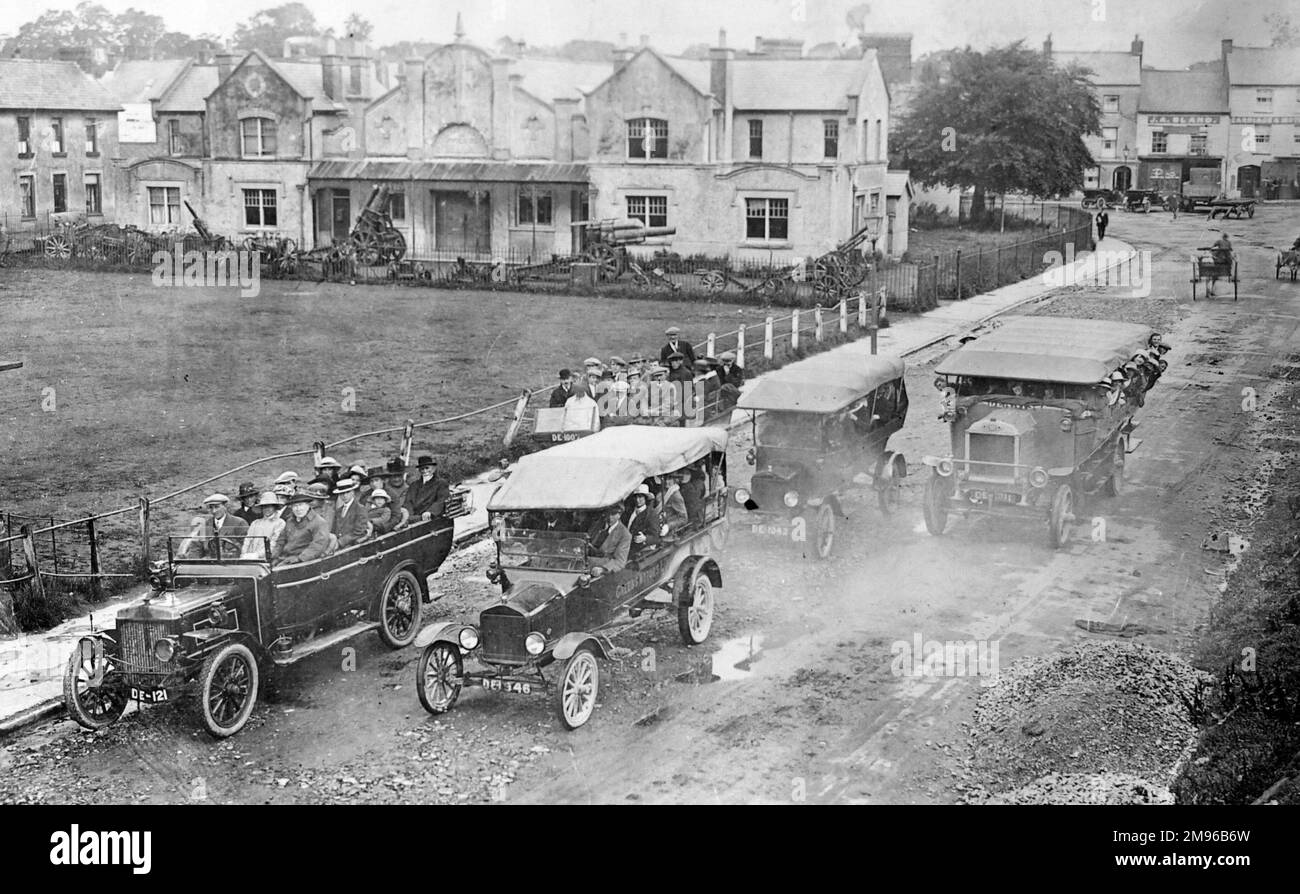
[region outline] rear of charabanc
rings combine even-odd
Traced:
[[[839,355],[815,357],[759,378],[741,397],[737,407],[751,411],[754,443],[746,458],[755,468],[748,485],[734,489],[737,506],[744,510],[736,524],[737,532],[795,543],[817,559],[828,559],[834,547],[836,518],[844,516],[839,500],[858,475],[870,475],[882,511],[887,515],[897,509],[903,476],[908,473],[904,456],[889,449],[888,439],[903,427],[908,409],[904,361],[897,357],[865,355],[849,360]]]
[[[1018,317],[961,347],[938,364],[936,386],[944,395],[944,420],[950,423],[951,447],[947,455],[923,457],[932,470],[924,500],[924,520],[931,535],[945,532],[949,515],[979,514],[1018,517],[1045,516],[1052,547],[1065,545],[1084,497],[1100,491],[1112,496],[1122,491],[1125,458],[1140,442],[1130,436],[1137,424],[1133,416],[1167,365],[1161,356],[1168,349],[1157,332],[1143,325],[1056,317]]]
[[[216,738],[229,737],[243,728],[255,707],[261,685],[273,667],[294,663],[372,629],[393,650],[412,644],[419,629],[423,604],[431,599],[426,579],[451,551],[453,524],[451,517],[419,522],[308,562],[272,567],[265,538],[249,538],[261,544],[256,557],[241,557],[241,538],[208,541],[212,558],[177,558],[187,552],[179,537],[168,538],[168,558],[152,564],[148,590],[141,599],[119,610],[114,626],[82,636],[69,659],[64,680],[64,700],[70,715],[82,726],[96,731],[118,721],[132,701],[145,705],[177,701],[192,687],[193,705],[203,726]],[[449,503],[451,516],[462,514],[470,509],[465,495],[457,493]]]
[[[448,622],[424,629],[416,642],[424,648],[417,670],[416,687],[421,704],[434,715],[451,710],[464,687],[525,695],[550,695],[561,722],[571,730],[587,722],[596,704],[600,673],[599,660],[611,657],[613,629],[663,609],[675,613],[683,642],[690,647],[704,642],[712,626],[715,599],[723,584],[717,557],[724,543],[727,505],[725,478],[726,429],[716,428],[669,428],[625,425],[525,456],[487,505],[497,556],[487,569],[488,579],[501,588],[501,601],[481,611],[477,623]],[[643,483],[689,469],[703,481],[698,514],[631,556],[624,569],[604,571],[593,547],[592,524],[603,512],[626,501]],[[543,672],[554,665],[558,671],[549,677]]]

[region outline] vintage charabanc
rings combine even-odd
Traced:
[[[736,523],[738,529],[799,544],[813,543],[812,556],[824,560],[832,554],[837,516],[842,518],[841,498],[859,476],[870,475],[882,512],[889,514],[897,508],[907,467],[905,456],[888,448],[888,439],[903,427],[908,409],[904,362],[897,357],[866,355],[852,361],[838,355],[814,357],[764,376],[742,394],[737,407],[752,411],[754,444],[746,459],[756,467],[747,486],[735,488],[734,498],[745,511]]]
[[[1132,416],[1167,365],[1160,356],[1168,349],[1155,331],[1143,325],[1057,317],[1019,317],[965,345],[939,362],[936,383],[945,395],[944,420],[950,423],[951,447],[947,455],[923,457],[932,470],[924,498],[924,521],[931,535],[943,534],[951,514],[978,514],[1008,517],[1046,517],[1051,546],[1065,546],[1085,495],[1102,491],[1114,497],[1122,492],[1126,456],[1139,445],[1131,435],[1137,423]]]
[[[210,541],[202,551],[212,558],[190,558],[192,545],[177,537],[168,537],[168,558],[152,565],[144,598],[117,611],[115,626],[82,636],[69,660],[64,679],[65,705],[80,726],[96,731],[118,720],[132,700],[146,705],[174,701],[189,684],[196,683],[196,710],[208,732],[221,739],[242,730],[257,701],[259,686],[273,667],[289,665],[372,630],[393,650],[412,644],[420,627],[423,603],[432,599],[425,578],[439,567],[451,549],[453,522],[447,518],[418,522],[307,563],[272,565],[267,538],[253,538],[259,557],[243,559],[241,545],[229,538]],[[455,493],[447,508],[452,517],[468,511],[468,494]]]
[[[501,601],[481,611],[477,623],[449,622],[424,629],[416,641],[422,648],[415,685],[420,702],[430,713],[440,714],[454,707],[464,687],[527,695],[550,695],[563,726],[573,730],[589,720],[598,698],[599,660],[611,657],[614,629],[654,616],[653,609],[675,613],[682,641],[690,647],[704,642],[713,623],[714,601],[723,583],[717,556],[725,541],[726,491],[724,481],[727,432],[720,428],[668,428],[625,425],[522,457],[506,483],[489,499],[488,510],[497,556],[486,573],[502,589]],[[632,552],[624,568],[608,567],[592,542],[609,507],[622,506],[646,481],[680,473],[690,474],[697,499],[687,500],[689,519]],[[554,665],[556,671],[549,680],[544,671]]]

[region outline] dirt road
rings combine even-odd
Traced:
[[[424,714],[413,691],[416,652],[388,653],[375,641],[356,642],[355,671],[343,653],[322,655],[292,669],[239,737],[214,745],[178,705],[146,709],[100,735],[83,734],[67,721],[50,724],[0,748],[0,801],[117,802],[764,802],[950,803],[989,783],[970,770],[967,725],[984,680],[976,676],[922,677],[894,674],[897,643],[983,640],[998,644],[998,667],[1103,634],[1083,632],[1076,619],[1131,625],[1135,641],[1176,653],[1186,651],[1222,580],[1223,558],[1200,549],[1207,533],[1241,526],[1262,494],[1251,487],[1268,463],[1280,461],[1273,403],[1299,358],[1300,285],[1274,281],[1271,246],[1293,238],[1294,225],[1263,209],[1254,219],[1227,224],[1241,253],[1242,299],[1189,302],[1187,248],[1210,242],[1204,218],[1114,214],[1114,235],[1154,254],[1156,279],[1150,298],[1109,298],[1105,289],[1066,287],[1029,312],[1149,321],[1174,345],[1169,368],[1138,415],[1143,446],[1129,458],[1126,494],[1090,503],[1067,550],[1048,549],[1045,524],[953,520],[944,537],[931,537],[921,524],[922,454],[941,450],[947,437],[931,382],[943,345],[914,362],[907,382],[912,401],[908,425],[896,442],[913,470],[897,517],[884,522],[868,490],[848,502],[834,559],[823,563],[735,535],[723,561],[725,587],[708,649],[686,650],[667,616],[642,625],[615,640],[627,653],[603,667],[601,703],[590,725],[564,734],[543,699],[469,692],[440,719]],[[496,596],[482,575],[482,551],[461,554],[438,574],[436,616],[468,615]],[[742,438],[737,440],[730,468],[745,469]],[[1090,540],[1096,519],[1104,520],[1105,540]],[[1244,410],[1243,388],[1254,388],[1258,401]]]

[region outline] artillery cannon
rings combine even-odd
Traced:
[[[355,248],[358,262],[365,266],[391,264],[402,259],[407,249],[405,238],[399,230],[394,227],[389,211],[390,192],[388,186],[376,185],[372,190],[349,237]]]
[[[213,234],[206,225],[205,221],[195,211],[189,201],[185,199],[184,203],[193,220],[194,229],[202,241],[204,249],[223,250],[230,250],[234,247],[232,241],[227,237]]]
[[[649,227],[636,220],[604,219],[572,222],[571,227],[582,228],[583,247],[579,255],[580,259],[597,265],[597,274],[600,281],[614,281],[628,269],[627,246],[644,244],[648,238],[675,235],[675,227]]]

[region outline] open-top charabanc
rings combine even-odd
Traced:
[[[908,407],[904,362],[897,357],[866,355],[850,361],[838,355],[814,357],[764,376],[743,393],[737,407],[752,411],[754,446],[746,458],[756,467],[747,486],[734,489],[735,501],[746,510],[738,525],[754,534],[813,544],[812,555],[823,560],[832,553],[837,517],[842,517],[841,497],[858,476],[870,475],[883,513],[890,514],[899,504],[902,480],[908,472],[904,456],[889,449],[887,440],[904,426]]]
[[[530,695],[551,694],[561,722],[571,730],[587,722],[598,698],[599,662],[612,654],[611,637],[621,622],[653,616],[649,610],[662,609],[676,613],[680,635],[688,646],[704,642],[711,628],[716,596],[723,582],[716,556],[723,543],[726,506],[725,470],[726,430],[718,428],[668,428],[625,425],[522,457],[507,482],[489,499],[488,510],[498,556],[486,573],[502,590],[501,601],[481,611],[477,624],[452,622],[426,628],[416,642],[423,647],[415,685],[422,705],[434,715],[451,710],[465,686]],[[666,526],[629,551],[624,565],[607,545],[622,538],[609,533],[607,520],[644,486],[653,488],[649,500],[672,495],[664,489],[669,475],[687,479],[686,519]],[[554,664],[559,670],[549,681],[543,671]]]
[[[172,701],[188,683],[197,683],[197,710],[211,735],[226,738],[243,728],[255,705],[261,680],[273,666],[291,664],[373,629],[390,649],[410,646],[419,630],[423,603],[431,600],[425,577],[438,568],[452,547],[453,524],[450,517],[418,522],[305,563],[272,565],[267,538],[259,538],[258,558],[242,558],[241,538],[214,539],[202,552],[213,558],[185,558],[189,545],[168,537],[168,559],[152,564],[149,590],[140,601],[118,611],[115,626],[82,636],[69,660],[64,679],[65,703],[70,714],[83,728],[100,729],[120,719],[130,701],[153,704]],[[447,510],[451,517],[468,511],[467,494],[454,493]]]
[[[1126,455],[1137,447],[1133,415],[1168,364],[1160,356],[1168,349],[1155,331],[1143,325],[1056,317],[1019,317],[961,347],[938,364],[936,385],[945,395],[944,420],[950,423],[951,449],[946,455],[923,457],[933,470],[924,499],[924,521],[931,535],[943,534],[951,514],[979,514],[1016,517],[1045,516],[1051,545],[1058,548],[1067,542],[1083,496],[1101,490],[1116,496],[1122,491]]]

